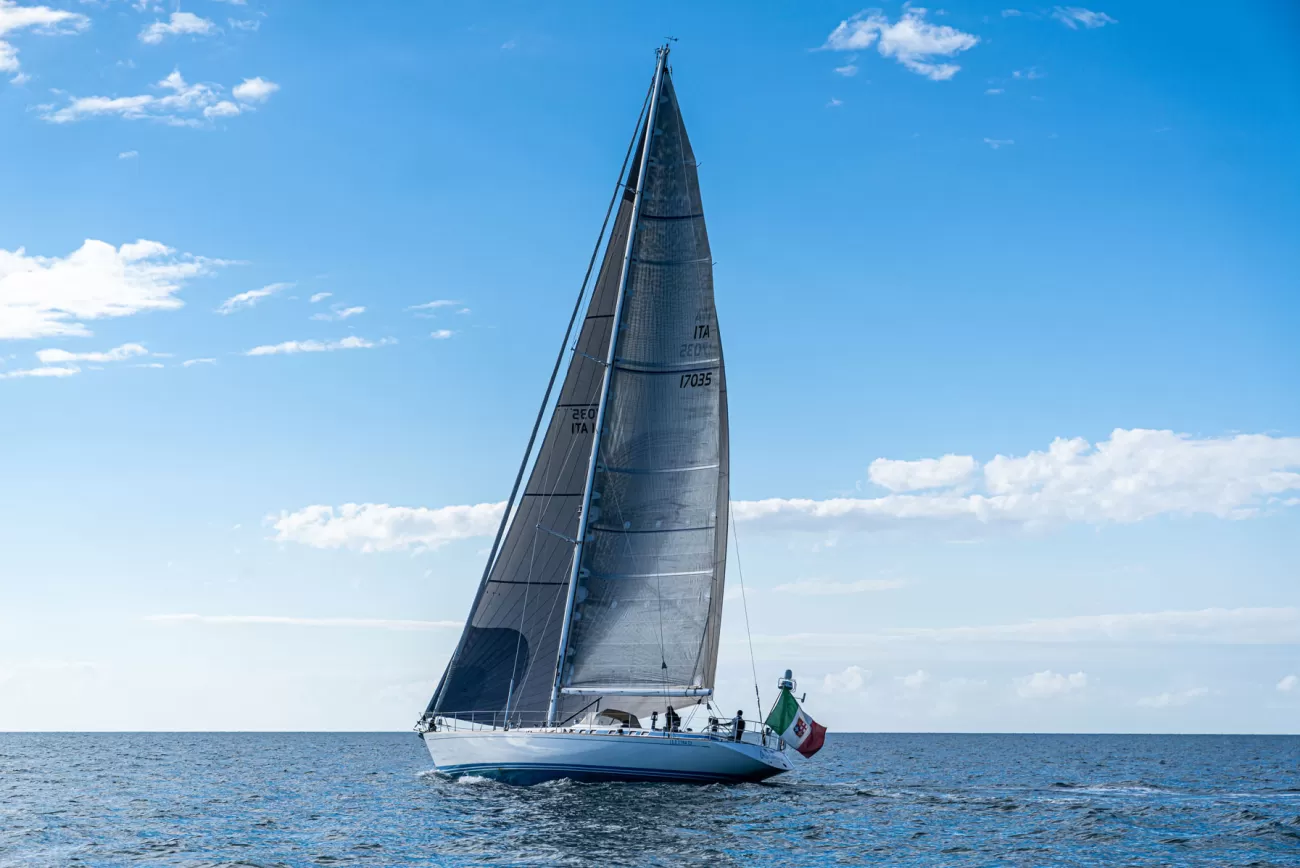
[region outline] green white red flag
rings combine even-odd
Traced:
[[[813,720],[801,707],[788,687],[783,687],[777,700],[766,721],[766,725],[779,734],[782,739],[805,757],[812,757],[823,745],[827,729]]]

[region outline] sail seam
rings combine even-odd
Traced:
[[[667,266],[676,265],[695,264],[707,262],[712,262],[711,257],[687,260],[652,260],[637,258],[634,257],[633,261],[639,264],[652,265],[663,265]]]
[[[647,362],[631,362],[621,359],[616,362],[616,369],[633,373],[642,373],[651,374],[688,372],[715,369],[722,360],[716,359],[703,359],[684,364],[678,363],[670,363],[659,365]]]
[[[635,534],[654,534],[703,531],[716,529],[716,525],[698,526],[679,528],[634,529],[619,527],[606,527],[591,525],[590,530],[608,533]],[[667,574],[651,574],[655,575],[669,575]]]
[[[676,468],[640,468],[618,467],[603,467],[604,472],[627,474],[644,475],[689,472],[703,470],[715,469],[719,468],[720,464],[715,464],[687,466]]]
[[[712,575],[713,569],[701,570],[674,572],[644,573],[609,574],[593,573],[592,577],[601,579],[612,580],[666,577],[677,577],[701,575]]]

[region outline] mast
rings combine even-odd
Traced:
[[[556,664],[546,723],[553,725],[556,721],[558,702],[571,631],[584,543],[590,514],[595,470],[597,464],[620,328],[628,275],[635,243],[643,190],[650,156],[650,145],[654,132],[663,78],[670,47],[666,44],[657,51],[657,63],[646,124],[627,240],[621,269],[609,343],[605,361],[600,394],[576,535],[573,547],[572,562],[558,648]]]

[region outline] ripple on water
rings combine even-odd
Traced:
[[[831,735],[823,752],[794,773],[763,784],[714,786],[588,784],[561,781],[524,789],[474,777],[452,779],[431,769],[421,744],[411,735],[226,734],[124,735],[85,735],[78,754],[68,754],[63,737],[0,734],[0,868],[42,868],[75,864],[441,866],[518,865],[859,865],[1157,866],[1294,865],[1300,848],[1300,739],[1255,737]]]

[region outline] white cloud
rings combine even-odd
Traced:
[[[172,13],[167,21],[156,21],[142,30],[139,36],[140,41],[149,44],[160,44],[167,36],[190,35],[200,36],[213,34],[215,26],[211,20],[203,18],[192,13],[179,11]]]
[[[328,292],[319,292],[314,294],[310,297],[309,302],[314,304],[332,296],[332,293]]]
[[[30,76],[22,73],[17,49],[3,37],[25,29],[45,35],[57,35],[81,32],[89,26],[89,19],[81,14],[42,5],[32,6],[19,5],[15,0],[0,0],[0,73],[12,73],[11,83],[22,84],[30,80]]]
[[[856,75],[858,71],[858,67],[851,63],[835,68],[834,71],[838,74],[845,77],[852,77]]]
[[[291,354],[307,352],[324,352],[347,349],[371,348],[396,343],[395,339],[389,338],[373,341],[359,337],[351,336],[341,340],[324,342],[315,340],[297,341],[287,341],[279,344],[258,346],[245,352],[247,356],[258,356],[280,354]]]
[[[1018,457],[996,456],[971,479],[983,492],[940,489],[919,494],[890,494],[879,498],[777,499],[736,502],[733,513],[738,521],[759,521],[768,526],[804,530],[872,530],[917,520],[1034,525],[1066,522],[1131,523],[1163,515],[1209,515],[1233,519],[1249,518],[1265,509],[1286,508],[1294,499],[1280,496],[1300,489],[1300,438],[1248,434],[1199,439],[1165,430],[1115,429],[1108,439],[1093,446],[1081,438],[1055,440],[1047,450]]]
[[[436,340],[443,340],[451,338],[455,333],[451,330],[445,329],[439,329],[431,333],[430,337]]]
[[[898,589],[905,586],[905,582],[898,580],[859,580],[851,582],[837,582],[814,579],[806,579],[776,586],[775,591],[790,593],[807,596],[829,596]]]
[[[336,507],[315,504],[293,512],[281,512],[279,516],[269,516],[267,520],[276,531],[275,542],[294,542],[322,549],[346,549],[363,552],[376,552],[435,549],[451,541],[495,534],[505,503],[485,503],[467,506],[450,506],[433,509],[391,506],[387,504],[349,504]]]
[[[240,293],[224,300],[216,310],[219,314],[226,315],[255,306],[263,299],[275,294],[284,289],[292,287],[294,283],[280,282],[267,285],[261,288]]]
[[[1126,642],[1203,642],[1229,644],[1280,643],[1300,643],[1300,609],[1292,607],[1271,608],[1211,608],[1199,610],[1169,610],[1161,612],[1088,615],[1032,620],[1016,624],[960,627],[899,629],[895,635],[946,641],[1091,642],[1105,641]]]
[[[843,105],[843,101],[837,98],[832,98],[827,102],[825,107],[836,108]]]
[[[1017,9],[1005,9],[1001,11],[1001,16],[1004,18],[1013,17],[1017,17],[1022,15],[1021,11]]]
[[[75,353],[60,349],[47,349],[38,351],[36,355],[41,364],[52,364],[82,361],[99,363],[120,361],[134,357],[148,355],[147,348],[137,343],[127,343],[104,352],[89,352]]]
[[[344,320],[353,316],[363,314],[367,309],[363,306],[356,306],[344,308],[340,306],[335,305],[330,312],[323,312],[315,314],[311,316],[311,320],[330,321]]]
[[[69,98],[67,104],[57,109],[53,106],[43,106],[42,120],[58,124],[78,122],[93,117],[115,116],[127,120],[151,120],[179,127],[200,127],[208,125],[215,118],[232,116],[243,112],[240,107],[222,97],[221,85],[204,83],[194,84],[187,83],[177,69],[153,86],[161,93],[118,97],[97,96]]]
[[[132,365],[132,367],[140,368],[159,369],[163,369],[166,365],[156,362],[144,363]]]
[[[47,366],[29,369],[21,369],[0,373],[0,379],[31,378],[56,378],[72,376],[80,372],[80,368],[74,365],[65,367]]]
[[[823,691],[827,693],[843,693],[856,692],[862,688],[866,680],[870,678],[872,673],[856,665],[851,665],[841,672],[826,674],[823,680]]]
[[[216,364],[217,360],[214,358],[196,358],[194,359],[189,359],[182,362],[182,367],[190,367],[202,364]]]
[[[917,627],[893,628],[874,633],[837,634],[833,633],[799,634],[761,637],[762,641],[772,644],[818,647],[849,648],[905,641],[952,643],[1033,643],[1210,644],[1239,645],[1265,644],[1300,645],[1300,607],[1255,608],[1184,610],[1076,616],[1027,620],[1019,623],[944,627]]]
[[[249,32],[254,32],[260,30],[261,19],[238,19],[228,18],[228,24],[232,29]]]
[[[1294,674],[1290,674],[1283,677],[1276,685],[1276,690],[1280,692],[1291,692],[1300,686],[1300,677]]]
[[[897,22],[893,23],[879,10],[867,10],[841,22],[828,38],[825,48],[844,51],[859,51],[875,46],[882,56],[891,57],[911,71],[937,81],[950,79],[960,70],[956,64],[936,62],[936,58],[951,57],[976,45],[979,38],[945,25],[935,25],[925,21],[926,9],[906,8]]]
[[[257,615],[203,615],[187,613],[147,615],[143,620],[160,623],[195,623],[219,625],[264,625],[361,628],[393,630],[459,629],[464,622],[444,620],[439,621],[398,619],[380,619],[335,617],[319,618]]]
[[[443,299],[441,299],[407,307],[406,310],[420,311],[427,310],[435,310],[440,308],[456,306],[463,303],[459,301]]]
[[[232,89],[233,96],[242,102],[249,103],[263,103],[274,93],[280,89],[280,85],[260,77],[248,78]]]
[[[139,156],[139,152],[135,150],[130,150],[128,151],[121,152],[117,155],[119,160],[125,160],[134,159]]]
[[[1004,89],[1000,88],[989,88],[984,91],[985,95],[999,95],[1004,93]]]
[[[919,670],[908,675],[895,677],[900,682],[904,688],[915,690],[923,686],[932,680],[931,676],[923,670]]]
[[[1104,13],[1091,11],[1081,7],[1068,7],[1056,6],[1052,13],[1052,17],[1058,20],[1070,28],[1077,30],[1081,26],[1087,29],[1101,28],[1107,24],[1119,23],[1117,21]]]
[[[241,111],[240,107],[234,103],[228,100],[222,100],[211,105],[207,106],[203,109],[203,116],[210,119],[214,118],[229,117],[238,115]]]
[[[100,240],[86,240],[80,248],[65,257],[29,256],[22,247],[14,251],[0,250],[0,340],[63,336],[87,336],[91,334],[83,320],[126,316],[143,311],[178,309],[184,304],[176,295],[190,279],[208,274],[226,262],[177,252],[159,242],[142,240],[116,247]]]
[[[1040,79],[1046,76],[1036,67],[1032,66],[1023,70],[1014,70],[1012,73],[1013,78],[1017,79],[1034,80]]]
[[[1085,688],[1087,684],[1087,675],[1083,672],[1077,672],[1067,675],[1045,670],[1015,680],[1017,694],[1023,698],[1049,698],[1063,696]]]
[[[725,602],[729,602],[747,598],[756,594],[757,590],[752,588],[744,589],[737,584],[728,584],[724,592],[723,598]]]
[[[869,465],[868,474],[870,481],[893,492],[902,492],[954,486],[967,480],[979,466],[971,456],[947,454],[937,459],[906,460],[876,459]]]
[[[35,659],[0,665],[0,685],[28,674],[35,674],[43,680],[47,679],[51,673],[70,670],[94,674],[101,668],[101,664],[86,661],[39,659]]]
[[[986,137],[982,140],[991,148],[996,150],[1004,146],[1014,145],[1014,140],[1008,139],[1004,140],[998,139],[994,139]]]
[[[1157,695],[1140,698],[1137,702],[1137,706],[1153,708],[1163,708],[1184,706],[1196,699],[1209,694],[1208,688],[1202,687],[1197,687],[1177,692],[1163,692]]]

